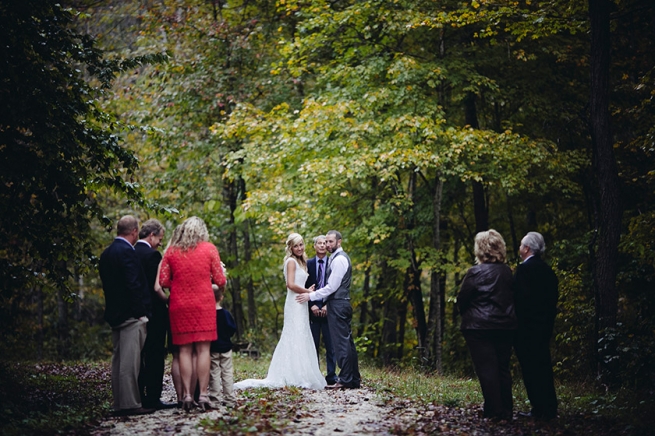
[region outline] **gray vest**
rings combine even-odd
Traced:
[[[326,272],[325,278],[326,283],[331,273],[331,264],[335,257],[341,255],[345,256],[348,261],[348,267],[337,290],[326,298],[326,301],[337,300],[350,300],[350,289],[352,273],[352,268],[350,259],[348,255],[343,251],[339,251],[331,256]]]

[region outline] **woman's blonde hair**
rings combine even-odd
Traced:
[[[487,231],[479,232],[475,237],[474,253],[476,257],[476,263],[504,263],[506,260],[506,244],[501,234],[493,229]]]
[[[172,248],[176,248],[184,252],[194,248],[201,242],[209,242],[209,235],[207,227],[203,220],[199,217],[193,216],[184,221],[184,222],[176,227],[166,249]]]
[[[283,265],[286,264],[287,259],[291,257],[295,258],[303,268],[306,272],[307,268],[306,265],[307,257],[304,251],[302,257],[299,257],[293,254],[292,248],[299,243],[304,242],[303,238],[300,234],[296,233],[292,233],[287,237],[285,251],[285,255]]]

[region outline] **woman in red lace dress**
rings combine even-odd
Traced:
[[[175,232],[162,260],[159,279],[161,286],[170,288],[169,313],[173,344],[179,346],[179,360],[183,389],[183,408],[188,411],[193,407],[193,391],[196,386],[191,386],[194,370],[197,375],[200,388],[199,406],[204,409],[208,409],[210,405],[208,394],[210,359],[210,342],[217,339],[215,299],[212,288],[212,282],[219,286],[224,286],[226,282],[217,248],[209,242],[208,230],[203,220],[197,217],[191,217],[182,223]],[[196,354],[195,369],[193,355],[194,350]]]

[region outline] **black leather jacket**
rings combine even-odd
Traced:
[[[513,294],[513,275],[508,265],[501,263],[485,263],[471,267],[464,278],[457,299],[458,308],[462,318],[460,330],[508,330],[517,328],[517,319],[515,313]]]

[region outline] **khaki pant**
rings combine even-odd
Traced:
[[[224,353],[212,352],[211,355],[210,376],[209,389],[209,397],[212,402],[225,405],[229,407],[234,407],[236,400],[234,390],[232,350]]]
[[[141,353],[147,334],[147,323],[137,319],[131,318],[112,329],[113,354],[112,359],[112,380],[113,406],[114,410],[132,409],[142,407],[138,382],[141,360]]]

